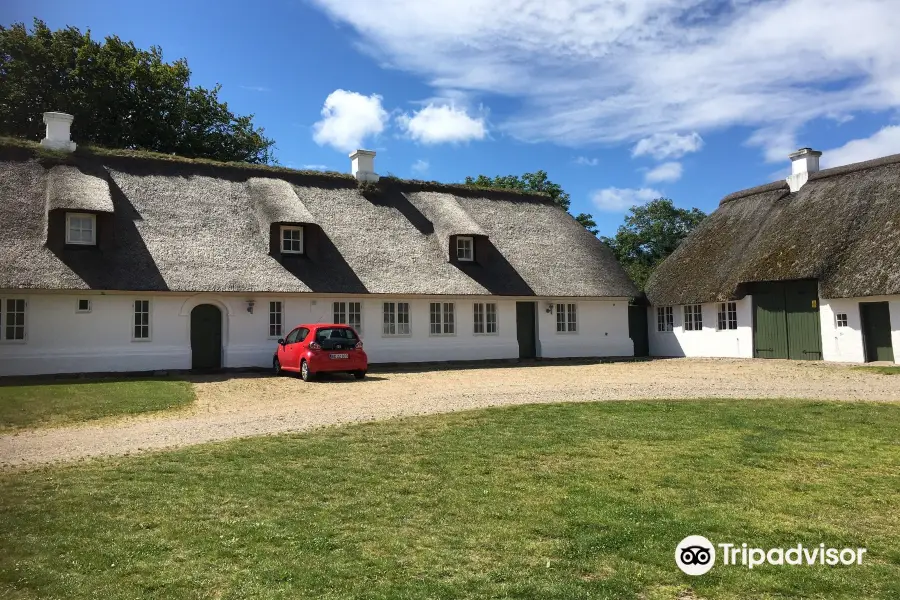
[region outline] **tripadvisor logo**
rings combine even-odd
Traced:
[[[676,547],[675,556],[676,565],[685,573],[693,576],[705,574],[714,566],[716,559],[716,547],[720,548],[723,566],[739,566],[751,569],[764,564],[772,565],[807,566],[820,565],[824,566],[849,565],[861,565],[866,548],[826,548],[824,543],[811,547],[800,545],[788,548],[774,548],[767,550],[749,547],[745,544],[722,543],[715,545],[703,536],[691,535],[682,540]]]

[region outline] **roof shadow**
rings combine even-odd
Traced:
[[[370,202],[375,205],[396,209],[423,235],[431,235],[435,233],[435,229],[433,223],[411,203],[403,193],[398,185],[388,185],[383,188],[379,188],[369,191],[363,191],[362,195]]]
[[[308,286],[315,293],[369,293],[365,286],[320,226],[313,224],[304,224],[306,255],[281,255],[277,257],[281,265],[296,278]]]
[[[535,292],[508,261],[505,257],[491,242],[487,236],[475,236],[475,262],[463,262],[456,260],[450,260],[452,264],[470,278],[495,295],[520,296],[534,296]]]

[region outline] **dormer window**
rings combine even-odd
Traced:
[[[66,244],[85,245],[96,245],[96,216],[92,214],[82,213],[66,213]]]
[[[300,226],[281,226],[281,252],[287,254],[303,254],[303,228]]]
[[[474,260],[474,245],[472,237],[462,236],[456,237],[457,243],[457,247],[456,252],[458,261],[463,261],[470,262]]]

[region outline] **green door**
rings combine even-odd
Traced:
[[[536,358],[536,329],[535,325],[536,315],[536,302],[516,302],[517,337],[519,348],[519,358]]]
[[[775,358],[801,360],[814,360],[821,359],[822,355],[817,282],[813,280],[799,280],[801,281],[767,282],[754,284],[752,290],[754,309],[754,356],[762,358]]]
[[[629,336],[633,341],[635,357],[645,357],[649,356],[648,317],[648,311],[647,307],[636,305],[628,305]]]
[[[822,354],[818,294],[818,286],[816,281],[805,280],[784,282],[786,326],[787,324],[788,358],[795,360],[818,360],[822,358]]]
[[[788,358],[788,346],[783,285],[779,283],[755,284],[752,291],[754,308],[754,356],[761,358]]]
[[[191,329],[190,333],[192,356],[192,369],[216,369],[221,367],[222,325],[222,316],[219,308],[209,304],[203,304],[195,307],[191,312]]]
[[[861,319],[866,361],[870,362],[877,361],[894,361],[894,355],[892,345],[889,306],[888,302],[865,302],[860,304]]]

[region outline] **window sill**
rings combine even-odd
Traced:
[[[143,343],[150,342],[153,340],[150,338],[144,338],[136,339],[134,337],[131,341],[134,343]]]
[[[472,336],[485,337],[494,337],[499,336],[499,332],[489,333],[481,333],[473,332]]]
[[[429,337],[437,338],[444,337],[456,337],[456,333],[447,333],[435,334],[429,333]]]
[[[558,335],[576,335],[580,332],[576,331],[556,331],[557,336]]]
[[[381,337],[386,338],[412,338],[411,334],[388,334],[382,333]]]
[[[2,339],[1,341],[0,339],[0,344],[8,344],[17,345],[26,344],[28,340],[26,339],[16,339],[10,340],[6,339]]]

